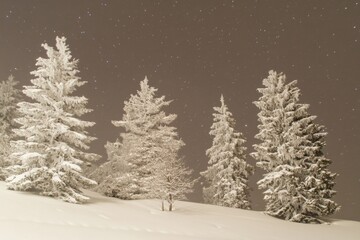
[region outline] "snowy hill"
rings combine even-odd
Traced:
[[[175,202],[175,212],[160,212],[161,201],[157,200],[148,200],[126,201],[104,197],[94,192],[86,192],[92,199],[90,203],[82,205],[69,204],[61,201],[28,193],[11,191],[7,190],[4,182],[0,182],[0,239],[9,240],[65,240],[100,240],[122,239],[126,240],[137,239],[154,239],[159,240],[164,239],[168,240],[177,239],[181,240],[196,239],[235,239],[239,240],[272,239],[280,240],[298,239],[305,240],[314,239],[339,240],[360,239],[360,222],[340,220],[334,220],[331,224],[315,225],[310,225],[286,222],[267,216],[260,212],[234,209],[187,202]]]

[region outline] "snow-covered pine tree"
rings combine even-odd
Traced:
[[[190,178],[191,171],[184,166],[178,153],[184,143],[178,136],[176,128],[170,125],[178,117],[174,114],[165,114],[163,108],[169,105],[171,101],[165,101],[165,96],[159,97],[155,96],[157,89],[149,86],[147,77],[140,84],[141,89],[127,101],[125,101],[123,120],[111,122],[116,126],[124,128],[125,132],[120,134],[120,138],[117,142],[116,158],[106,164],[115,166],[122,165],[125,160],[127,167],[126,173],[120,175],[114,171],[112,180],[107,180],[101,183],[99,187],[103,189],[107,193],[116,197],[128,199],[155,198],[162,198],[171,193],[178,198],[185,198],[185,194],[191,191],[194,183]]]
[[[266,213],[273,216],[295,222],[314,223],[321,223],[320,218],[333,213],[340,208],[331,198],[335,193],[333,189],[336,175],[328,170],[331,161],[324,156],[323,149],[325,142],[324,138],[326,134],[322,125],[314,123],[315,117],[308,113],[309,105],[299,103],[300,90],[296,86],[296,80],[286,84],[286,78],[284,74],[278,74],[274,71],[270,71],[268,77],[263,82],[264,88],[257,89],[262,95],[255,104],[260,110],[259,115],[259,133],[254,137],[262,141],[254,146],[255,152],[251,154],[257,161],[257,166],[265,170],[266,174],[258,183],[259,189],[265,189]]]
[[[213,114],[214,118],[214,122],[211,128],[210,135],[214,137],[212,146],[205,152],[209,158],[208,169],[200,174],[205,178],[206,185],[203,189],[204,199],[207,203],[223,206],[246,209],[251,209],[250,198],[250,190],[248,184],[248,177],[253,174],[254,168],[245,161],[246,156],[245,152],[247,148],[243,145],[246,141],[241,132],[235,132],[235,121],[224,100],[223,96],[221,96],[221,107],[214,107],[215,113]]]
[[[14,174],[7,178],[8,188],[13,190],[28,191],[26,190],[36,191],[43,195],[51,196],[72,203],[80,203],[89,199],[81,193],[80,188],[96,185],[96,182],[87,178],[82,175],[82,165],[99,159],[98,154],[84,152],[89,149],[88,144],[96,138],[88,136],[87,128],[92,126],[96,123],[81,120],[77,118],[92,110],[86,108],[87,98],[83,96],[79,97],[73,95],[76,89],[86,83],[77,76],[78,72],[77,67],[78,60],[73,59],[64,38],[56,37],[56,50],[46,44],[42,45],[46,51],[47,58],[38,58],[36,63],[37,69],[31,73],[35,78],[31,80],[32,85],[24,87],[23,93],[34,101],[18,103],[18,109],[22,116],[15,120],[21,126],[14,131],[21,140],[10,142],[14,152],[11,156],[17,164],[9,168]]]
[[[114,197],[127,200],[132,199],[132,193],[137,191],[137,186],[132,183],[128,173],[129,169],[128,165],[125,160],[125,152],[121,152],[127,149],[123,148],[118,138],[115,142],[107,142],[105,145],[106,152],[108,157],[106,162],[95,168],[88,176],[98,182],[98,186],[96,186],[94,190],[100,193],[110,197]],[[133,186],[136,189],[132,189]]]
[[[4,180],[6,178],[7,174],[4,168],[8,167],[10,164],[8,157],[11,152],[10,141],[15,139],[15,133],[11,130],[18,126],[17,125],[14,120],[16,118],[20,116],[17,110],[17,104],[21,99],[21,94],[20,90],[15,87],[19,83],[14,80],[14,76],[9,76],[8,80],[0,82],[0,137],[0,180]]]

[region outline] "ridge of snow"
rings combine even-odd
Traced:
[[[0,196],[1,202],[0,213],[0,239],[13,240],[46,240],[83,240],[113,239],[170,240],[221,239],[252,240],[269,239],[280,240],[299,239],[336,240],[340,239],[355,240],[360,236],[360,222],[343,220],[332,220],[330,224],[304,224],[288,222],[265,215],[261,212],[245,210],[195,203],[179,201],[175,201],[175,208],[173,212],[161,211],[161,200],[122,200],[105,197],[90,191],[84,191],[91,199],[88,203],[80,205],[67,203],[56,199],[36,195],[32,193],[11,191],[7,190],[4,182],[0,182]]]

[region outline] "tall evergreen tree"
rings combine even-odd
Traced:
[[[37,69],[31,73],[35,78],[31,80],[32,85],[24,87],[23,93],[34,101],[32,102],[20,102],[18,105],[21,116],[15,120],[20,124],[19,128],[14,130],[20,139],[11,143],[14,152],[11,156],[17,164],[9,168],[14,174],[7,179],[9,189],[25,191],[34,190],[43,195],[52,196],[73,203],[85,202],[89,198],[83,195],[80,188],[92,186],[97,182],[82,176],[82,164],[97,160],[100,156],[83,151],[89,149],[88,145],[94,138],[89,136],[85,128],[92,127],[95,123],[81,120],[77,118],[91,111],[85,107],[88,101],[84,96],[80,97],[73,95],[77,88],[85,84],[78,76],[77,65],[78,61],[72,58],[69,48],[65,43],[66,39],[56,37],[56,50],[46,44],[42,45],[46,51],[47,58],[38,58],[36,63]]]
[[[254,145],[255,152],[251,154],[257,161],[257,166],[263,169],[267,172],[258,183],[260,189],[265,189],[266,213],[270,215],[295,222],[320,223],[320,217],[334,213],[339,207],[331,198],[335,193],[333,189],[336,175],[328,170],[331,161],[324,156],[323,149],[325,142],[324,138],[326,134],[322,125],[314,123],[315,117],[308,113],[309,105],[299,103],[300,90],[296,86],[296,80],[286,84],[286,78],[284,74],[278,74],[274,71],[270,71],[268,77],[262,81],[265,87],[257,90],[263,95],[254,103],[260,110],[259,115],[259,132],[255,137],[262,142]]]
[[[136,95],[132,95],[128,101],[125,101],[123,120],[111,122],[116,126],[124,128],[125,132],[121,133],[120,138],[115,145],[108,145],[108,149],[114,153],[115,158],[106,164],[108,169],[116,169],[120,165],[123,170],[123,163],[126,163],[126,172],[122,174],[115,172],[98,186],[105,193],[116,197],[128,199],[151,198],[161,198],[170,193],[179,198],[185,198],[185,194],[192,191],[193,182],[190,178],[191,171],[186,168],[179,157],[178,151],[184,146],[183,141],[179,138],[175,127],[171,126],[177,116],[174,114],[165,114],[163,108],[169,105],[171,101],[165,101],[165,96],[159,97],[155,96],[157,89],[149,86],[147,77],[140,84],[140,89]]]
[[[206,153],[209,158],[209,165],[206,171],[202,172],[201,175],[205,178],[207,186],[203,189],[205,201],[209,203],[223,206],[246,209],[251,209],[250,198],[250,192],[248,184],[248,177],[253,174],[254,168],[245,161],[246,156],[245,152],[247,148],[243,145],[246,141],[241,133],[235,131],[235,121],[227,106],[225,105],[223,96],[221,96],[221,107],[214,107],[215,113],[213,114],[214,118],[214,122],[211,128],[210,135],[214,137],[212,147],[207,150]]]
[[[0,82],[0,137],[0,180],[4,180],[7,174],[4,168],[10,164],[8,157],[11,152],[10,141],[15,139],[15,135],[12,130],[17,126],[14,120],[15,118],[19,117],[16,104],[21,100],[21,95],[20,90],[15,87],[19,83],[14,80],[13,76],[9,76],[8,80]]]

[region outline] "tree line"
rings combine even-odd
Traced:
[[[76,90],[87,82],[79,79],[78,60],[73,58],[64,37],[56,37],[56,48],[43,44],[47,57],[37,59],[36,64],[37,69],[31,72],[33,78],[30,85],[23,87],[21,92],[17,87],[17,83],[11,75],[7,81],[1,82],[0,87],[0,179],[5,180],[9,190],[34,191],[42,195],[54,197],[72,203],[86,202],[89,198],[82,193],[81,188],[92,188],[107,196],[123,199],[137,199],[154,198],[167,199],[171,207],[174,199],[186,199],[186,195],[192,192],[196,181],[193,177],[193,171],[185,165],[178,151],[185,145],[179,136],[172,122],[177,118],[177,114],[167,114],[164,109],[172,102],[163,96],[157,96],[157,89],[149,85],[147,78],[140,82],[140,89],[125,102],[121,120],[112,121],[113,125],[122,129],[116,142],[108,142],[105,146],[109,160],[99,166],[94,165],[100,156],[89,151],[89,144],[96,139],[88,134],[87,129],[93,126],[94,122],[82,120],[81,116],[93,110],[87,108],[88,99],[83,96],[75,96]],[[255,137],[258,141],[250,155],[257,161],[256,166],[266,171],[263,177],[257,184],[259,188],[264,190],[264,199],[266,203],[265,213],[275,217],[295,222],[314,223],[322,223],[322,217],[330,215],[341,208],[331,199],[335,193],[334,189],[336,174],[327,169],[332,162],[323,154],[326,133],[323,126],[315,122],[316,117],[308,113],[309,105],[300,103],[300,91],[295,80],[287,84],[285,74],[270,71],[268,77],[263,80],[263,87],[257,89],[261,96],[254,103],[259,110],[258,117],[258,132]],[[249,179],[256,168],[247,162],[246,138],[236,128],[236,122],[226,104],[223,96],[220,97],[220,106],[214,107],[213,122],[209,135],[213,138],[212,146],[205,152],[209,160],[207,169],[200,173],[203,184],[203,196],[206,203],[235,208],[251,209]],[[83,170],[92,164],[94,167],[85,174]],[[28,97],[31,101],[25,101],[21,93]]]

